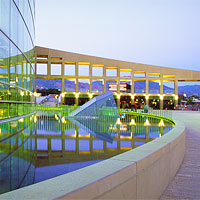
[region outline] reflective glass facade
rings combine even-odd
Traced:
[[[35,81],[35,74],[34,70],[35,60],[34,44],[35,30],[34,26],[35,6],[34,0],[0,0],[0,145],[1,149],[0,154],[0,194],[21,187],[34,183],[34,177],[35,169],[33,161],[34,156],[35,144],[31,136],[35,133],[34,124],[34,119],[32,115],[34,108],[34,96],[33,96]]]
[[[13,117],[30,113],[34,110],[34,100],[33,96],[34,86],[34,63],[35,65],[34,56],[34,46],[35,30],[34,26],[35,8],[35,4],[34,0],[0,0],[0,119]]]

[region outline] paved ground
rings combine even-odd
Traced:
[[[186,150],[184,159],[182,164],[174,179],[172,181],[162,195],[160,199],[162,200],[167,199],[200,199],[200,112],[184,111],[176,111],[173,113],[174,119],[178,119],[184,122],[186,126]]]

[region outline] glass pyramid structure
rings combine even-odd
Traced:
[[[115,99],[114,99],[112,91],[108,91],[110,92],[107,92],[95,97],[80,107],[73,111],[74,112],[69,113],[68,117],[79,117],[88,118],[101,117],[105,117],[105,116],[109,117],[113,117],[117,118],[120,117],[117,106],[116,107]]]
[[[96,138],[112,143],[113,141],[113,136],[117,133],[111,128],[115,127],[115,126],[117,119],[118,118],[109,117],[91,118],[83,118],[77,117],[79,118],[69,118],[68,120],[72,122],[73,124],[77,126],[84,131],[89,133],[95,137]]]

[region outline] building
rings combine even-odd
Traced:
[[[35,27],[34,29],[35,4],[34,0],[1,0],[0,3],[0,145],[1,149],[0,158],[0,169],[1,173],[0,180],[1,185],[0,190],[0,194],[24,186],[34,183],[34,179],[35,167],[32,162],[34,156],[35,144],[32,135],[35,134],[33,116],[35,108],[34,101],[34,82],[35,78],[34,65],[35,61],[34,42]]]
[[[34,38],[35,32],[34,23],[35,9],[34,0],[24,1],[5,0],[1,0],[0,3],[0,107],[1,105],[0,119],[5,118],[10,118],[27,114],[31,113],[34,109],[34,102],[33,98],[34,86],[34,65],[35,61],[34,50]]]
[[[142,106],[142,104],[146,104],[156,109],[173,109],[178,103],[178,82],[189,81],[200,81],[200,72],[196,71],[171,68],[134,63],[109,59],[73,53],[46,48],[40,47],[36,47],[36,59],[37,59],[35,68],[36,76],[36,83],[35,87],[40,84],[44,84],[50,88],[55,87],[61,90],[62,104],[75,105],[81,105],[93,97],[109,90],[109,88],[113,91],[118,106],[122,107],[122,102],[125,102],[126,106],[124,107],[129,107],[135,104]],[[126,91],[122,91],[123,84],[129,85]]]

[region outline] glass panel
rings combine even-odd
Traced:
[[[106,69],[106,76],[110,77],[114,77],[117,76],[117,69]]]
[[[134,73],[134,77],[145,77],[145,73]]]
[[[10,19],[10,1],[6,0],[1,0],[0,3],[0,26],[3,31],[9,36]]]
[[[89,80],[78,80],[78,91],[81,92],[89,92]]]
[[[120,77],[131,77],[131,71],[121,71],[120,69]]]
[[[73,80],[64,80],[64,86],[65,92],[75,92],[75,82],[77,81]]]
[[[152,94],[159,94],[160,92],[160,81],[149,81],[149,93]]]
[[[110,91],[117,92],[117,81],[109,80],[111,81],[106,81],[106,91]]]
[[[23,74],[26,75],[27,73],[27,63],[23,63]]]
[[[61,64],[51,64],[51,75],[61,75]]]
[[[200,81],[178,81],[178,93],[179,95],[183,95],[185,97],[193,96],[197,96],[200,97]]]
[[[21,64],[17,64],[16,66],[17,70],[17,74],[22,74],[22,65]]]
[[[125,93],[131,93],[131,81],[120,81],[120,92]]]
[[[163,93],[166,94],[174,94],[174,81],[163,81]]]
[[[103,76],[103,67],[92,67],[92,76]]]
[[[145,81],[134,81],[134,93],[145,93]]]
[[[92,92],[95,93],[95,92],[98,93],[103,92],[103,80],[92,80]]]
[[[62,149],[62,140],[60,139],[51,139],[51,150],[54,151],[61,151]]]
[[[61,90],[61,80],[59,79],[37,79],[36,86],[37,89],[45,89],[43,90],[52,89],[57,89]]]
[[[47,75],[47,63],[37,63],[37,74],[40,75]]]
[[[6,82],[8,82],[8,74],[9,58],[8,60],[9,56],[9,43],[6,39],[4,35],[0,33],[0,72],[1,76],[0,80]],[[0,14],[1,16],[1,12]]]
[[[78,68],[78,75],[81,76],[89,76],[89,65],[79,65]]]
[[[148,76],[149,77],[156,77],[154,78],[159,77],[160,77],[160,74],[153,74],[149,73]]]
[[[75,76],[75,65],[65,64],[64,67],[64,75],[73,76]]]

